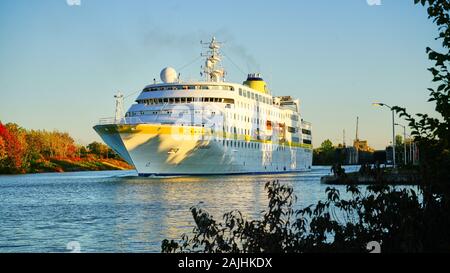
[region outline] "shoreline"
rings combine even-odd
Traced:
[[[89,171],[100,171],[123,170],[134,170],[134,167],[130,165],[124,161],[117,159],[80,158],[51,158],[49,159],[42,159],[30,166],[28,170],[21,172],[16,173],[0,172],[0,175],[14,175],[27,174],[50,173],[80,172]]]
[[[376,173],[370,173],[352,172],[346,173],[342,176],[336,175],[328,175],[322,176],[320,180],[322,184],[333,185],[373,185],[378,184],[401,185],[418,185],[420,181],[420,176],[418,172],[414,170],[398,170],[394,172],[383,170],[382,172]]]

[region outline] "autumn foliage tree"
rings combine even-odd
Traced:
[[[17,173],[22,172],[24,163],[25,147],[26,143],[24,139],[24,134],[22,130],[17,125],[13,124],[8,124],[4,125],[0,122],[0,138],[2,143],[1,147],[3,156],[1,161],[0,168],[5,172],[13,173]]]
[[[114,155],[112,151],[109,147],[102,143],[94,141],[94,142],[91,143],[87,145],[87,147],[90,153],[95,155],[99,157],[99,158],[103,158],[114,157]]]
[[[36,167],[40,168],[39,166],[47,161],[64,159],[75,160],[79,160],[79,157],[102,158],[117,158],[116,154],[104,144],[95,141],[86,146],[77,145],[72,137],[67,132],[40,130],[27,130],[14,123],[5,124],[0,123],[0,173],[22,173],[31,171]]]
[[[3,138],[1,136],[0,138],[0,162],[2,162],[5,158],[6,160],[7,155],[6,150],[6,144]]]

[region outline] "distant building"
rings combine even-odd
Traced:
[[[355,140],[354,141],[354,147],[357,151],[357,156],[358,164],[368,164],[373,163],[373,155],[374,149],[369,146],[367,140],[363,140],[357,139]]]
[[[368,145],[368,141],[366,140],[355,139],[353,143],[353,146],[357,151],[372,152],[375,150]]]
[[[347,146],[339,145],[336,150],[336,157],[340,163],[347,165],[355,165],[367,163],[374,163],[373,152],[374,154],[374,149],[369,146],[367,140],[361,140],[357,139],[353,141],[353,146]]]

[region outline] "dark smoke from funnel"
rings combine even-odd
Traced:
[[[184,51],[188,50],[191,53],[196,55],[199,54],[199,43],[201,40],[208,41],[213,35],[220,41],[225,43],[223,50],[230,57],[239,64],[245,63],[248,73],[253,72],[260,72],[261,68],[255,57],[251,54],[247,48],[241,44],[237,44],[235,37],[225,28],[220,28],[212,34],[209,32],[201,30],[200,31],[185,33],[175,33],[167,31],[167,29],[162,30],[162,28],[156,26],[146,31],[144,35],[144,46],[149,48],[153,52],[150,54],[156,54],[162,50],[170,49],[171,50]]]

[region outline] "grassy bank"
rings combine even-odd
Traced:
[[[86,158],[51,158],[37,161],[36,163],[32,165],[27,173],[57,172],[64,172],[87,171],[115,170],[129,170],[134,168],[122,160],[114,159],[87,158]]]

